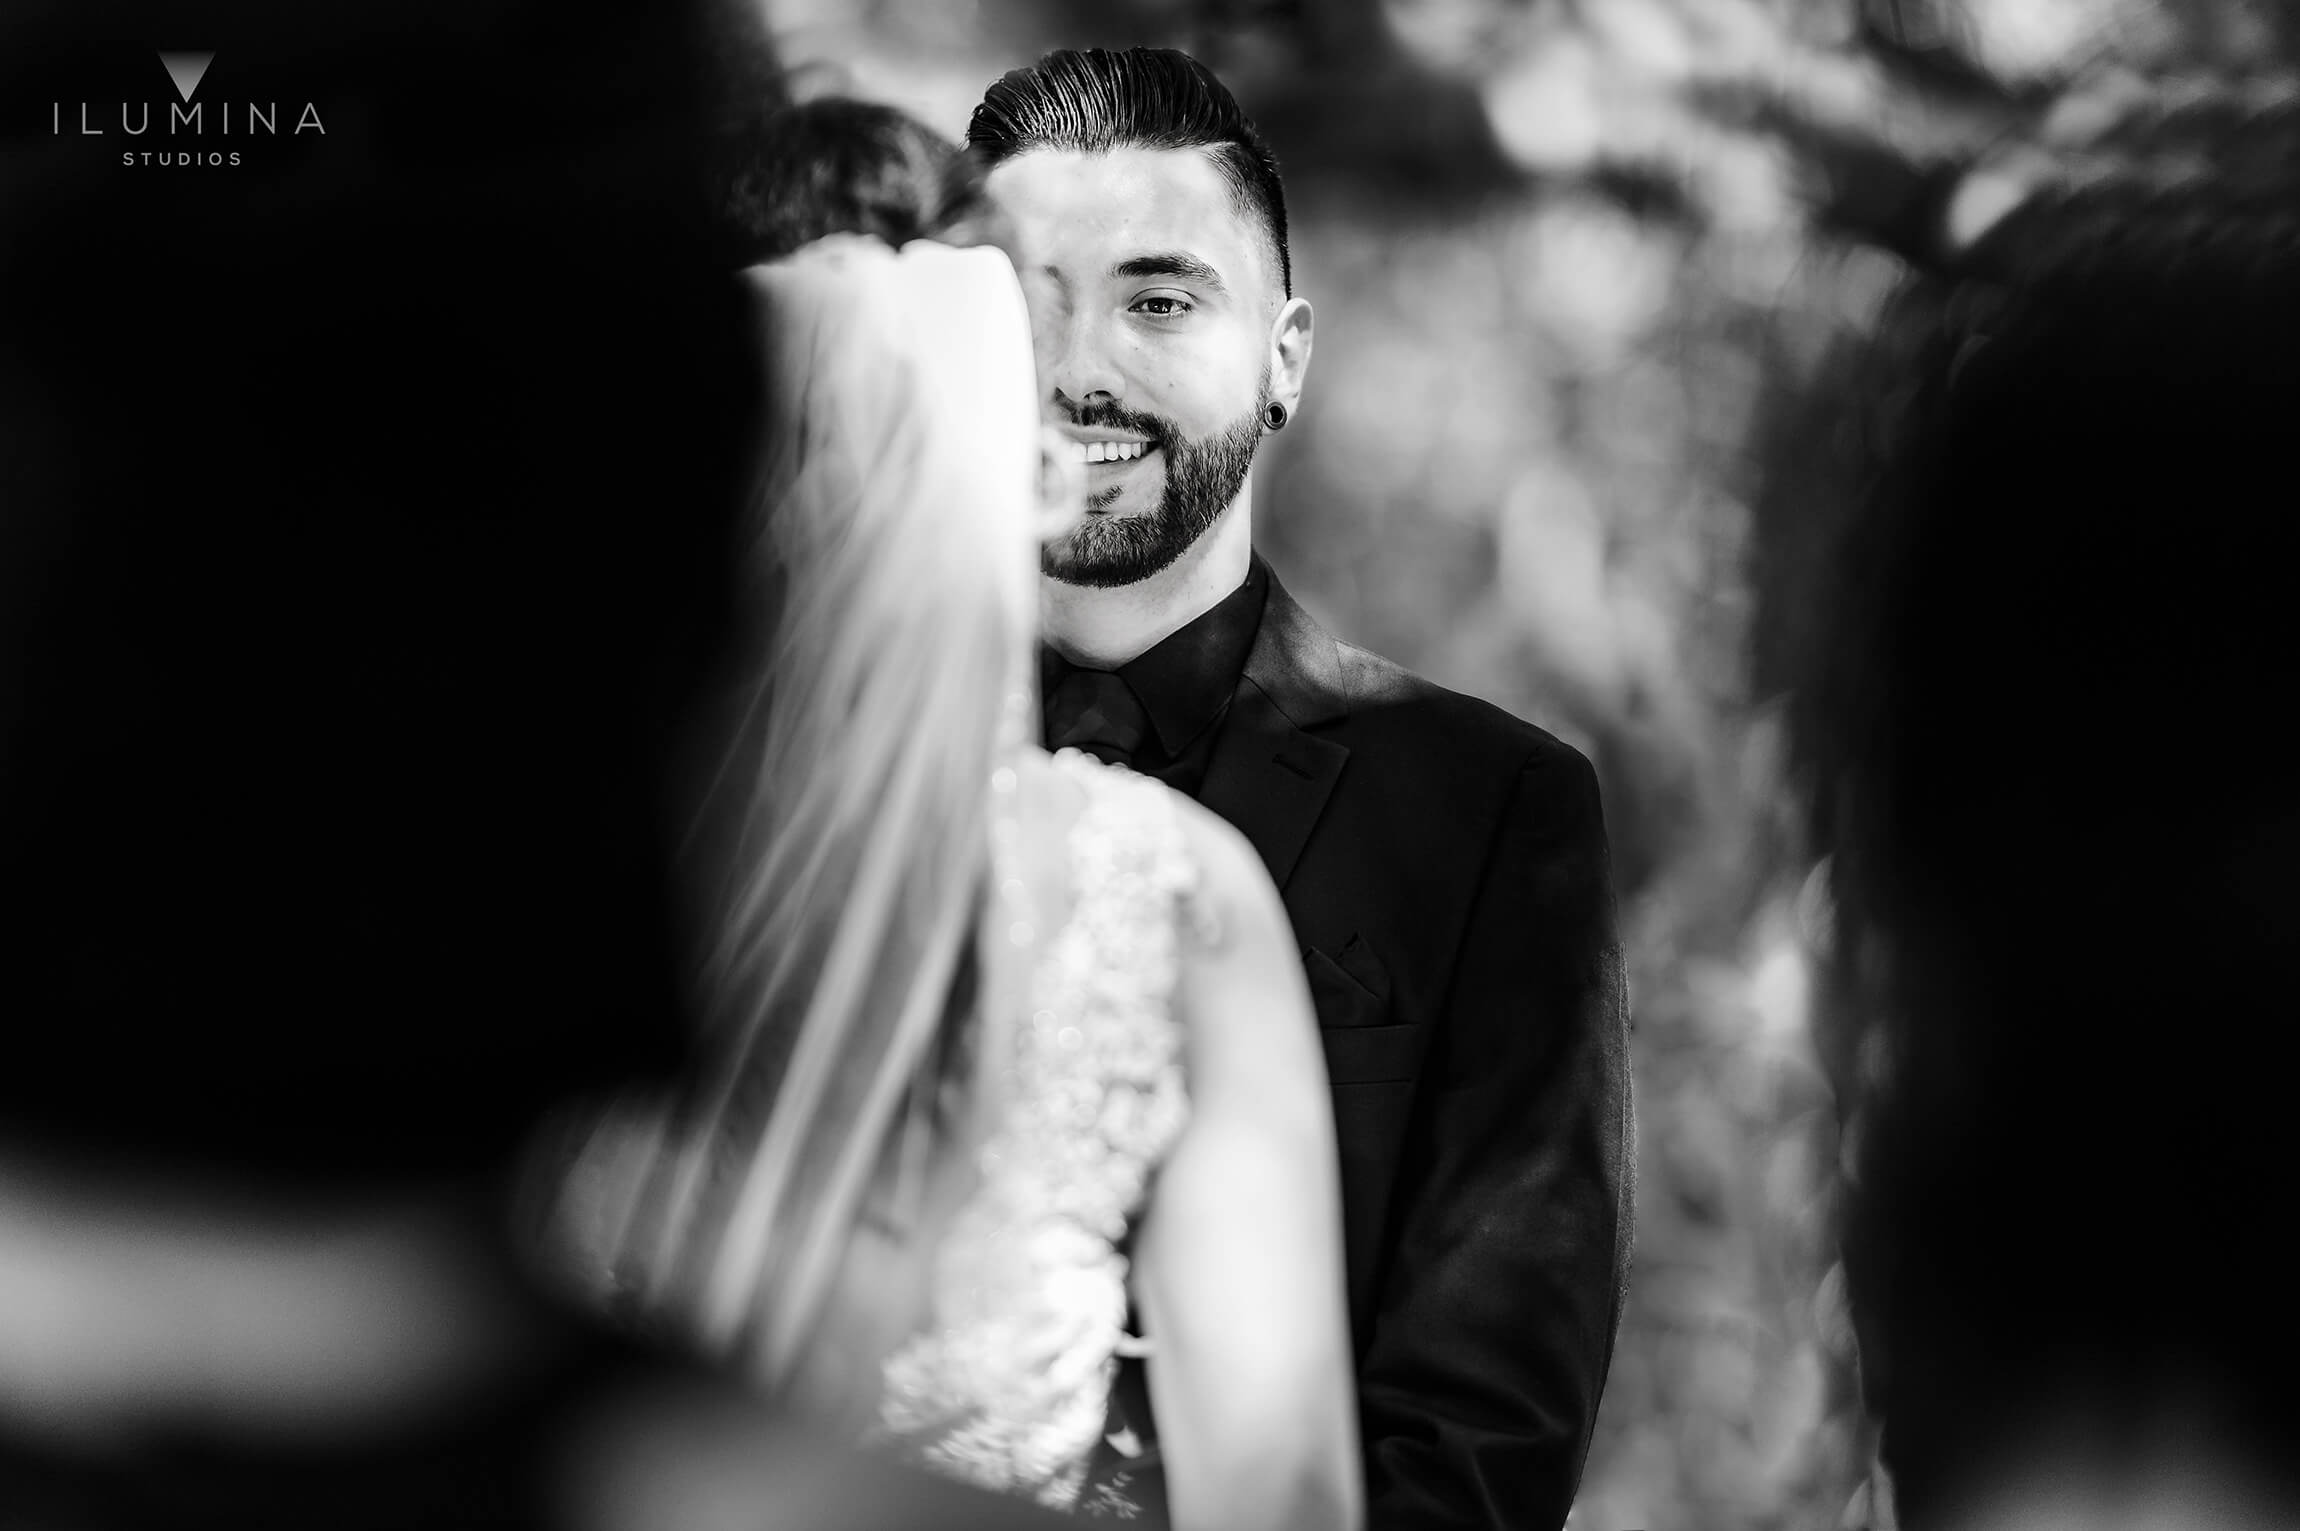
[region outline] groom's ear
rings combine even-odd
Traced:
[[[1310,304],[1302,298],[1291,298],[1281,307],[1272,323],[1269,346],[1270,399],[1286,407],[1289,414],[1297,412],[1314,342],[1314,315]]]
[[[1086,512],[1086,466],[1079,447],[1053,425],[1041,425],[1034,534],[1041,544],[1069,534]]]

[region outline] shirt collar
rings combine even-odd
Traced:
[[[1189,744],[1218,716],[1236,688],[1261,621],[1268,588],[1262,566],[1256,561],[1243,585],[1117,671],[1143,705],[1163,753],[1170,758]]]

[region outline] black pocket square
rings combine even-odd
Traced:
[[[1361,935],[1354,932],[1344,945],[1337,962],[1343,971],[1362,985],[1370,993],[1386,1001],[1389,996],[1389,980],[1387,970]]]
[[[1351,1027],[1381,1025],[1388,1021],[1389,981],[1386,971],[1360,937],[1353,935],[1344,946],[1339,960],[1312,946],[1305,953],[1305,970],[1321,1027]]]

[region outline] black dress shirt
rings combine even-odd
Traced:
[[[1127,764],[1195,798],[1204,782],[1220,720],[1228,709],[1262,618],[1269,582],[1258,560],[1241,587],[1115,672],[1140,704],[1148,725]],[[1065,677],[1077,668],[1050,648],[1041,648],[1041,698],[1051,704]]]

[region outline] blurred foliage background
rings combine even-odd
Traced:
[[[1830,1027],[1816,1024],[1816,958],[1827,920],[1785,778],[1780,719],[1823,549],[1859,487],[1844,394],[1888,294],[1912,270],[1952,271],[1970,241],[2024,199],[2105,176],[2176,177],[2208,168],[2218,126],[2288,105],[2300,17],[2248,0],[1110,0],[758,0],[800,95],[839,91],[897,103],[956,138],[987,82],[1052,46],[1179,45],[1213,65],[1265,129],[1287,175],[1298,291],[1317,306],[1318,346],[1298,425],[1266,449],[1258,476],[1258,538],[1296,594],[1336,632],[1543,724],[1586,749],[1603,777],[1632,972],[1640,1126],[1640,1222],[1633,1294],[1574,1522],[1579,1531],[1886,1528],[1831,1225],[1841,1166]]]

